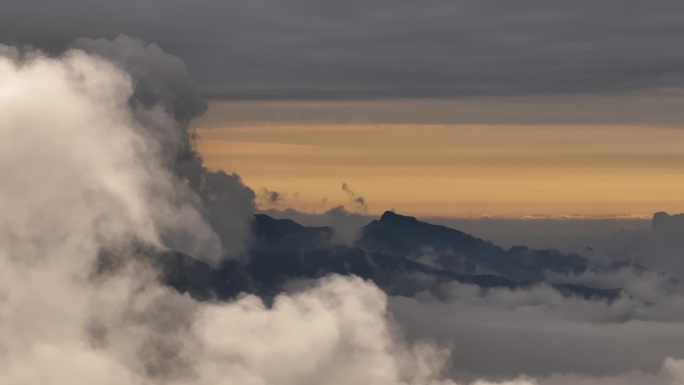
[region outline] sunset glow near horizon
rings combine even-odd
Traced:
[[[364,212],[341,187],[345,182],[356,196],[364,198],[369,214],[378,214],[389,209],[415,216],[477,217],[649,217],[656,211],[684,212],[684,130],[670,127],[593,124],[442,124],[354,122],[297,121],[260,119],[232,121],[225,105],[211,104],[207,115],[194,123],[199,137],[196,145],[209,167],[238,173],[247,185],[256,190],[259,208],[294,209],[305,212],[322,212],[342,204],[350,211]],[[280,199],[270,202],[263,189],[278,192]]]

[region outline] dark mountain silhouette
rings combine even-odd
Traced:
[[[289,219],[282,219],[278,220],[266,215],[260,214],[255,214],[254,231],[256,242],[256,248],[267,248],[275,250],[308,250],[320,247],[327,243],[331,240],[333,233],[332,229],[328,227],[305,227]]]
[[[665,212],[658,212],[653,215],[651,224],[651,228],[656,231],[675,231],[684,229],[684,214],[677,214],[671,215]]]
[[[164,281],[178,290],[203,299],[212,298],[221,299],[230,298],[242,292],[253,293],[269,298],[281,291],[283,285],[293,280],[318,278],[329,274],[356,275],[374,282],[390,294],[410,296],[426,290],[439,297],[443,295],[444,284],[455,282],[479,286],[484,290],[500,287],[513,289],[530,287],[545,282],[564,295],[611,300],[619,297],[620,289],[599,289],[585,286],[547,282],[544,275],[550,272],[560,274],[577,274],[588,269],[588,259],[575,254],[564,254],[554,250],[534,250],[521,246],[505,250],[491,243],[451,228],[434,225],[388,211],[378,220],[373,221],[363,228],[357,241],[351,246],[331,244],[333,229],[326,227],[306,227],[288,219],[277,219],[261,214],[255,215],[254,228],[255,243],[244,261],[228,261],[216,269],[190,256],[171,251],[158,259]]]
[[[440,268],[467,274],[487,273],[501,276],[516,281],[543,281],[545,270],[561,274],[580,273],[588,268],[588,259],[575,254],[564,254],[554,250],[531,250],[522,246],[516,246],[507,251],[491,243],[454,229],[443,226],[434,225],[419,221],[415,218],[399,215],[387,210],[379,221],[373,221],[363,229],[360,242],[366,249],[409,258],[429,254],[436,256],[435,261]]]

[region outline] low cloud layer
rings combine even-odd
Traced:
[[[652,375],[659,372],[663,361],[670,357],[684,357],[684,340],[678,337],[684,332],[681,314],[678,310],[683,296],[662,293],[650,297],[656,304],[646,302],[626,291],[622,297],[612,303],[585,300],[575,297],[565,297],[545,286],[524,290],[493,289],[484,294],[479,288],[457,285],[451,288],[448,301],[438,300],[426,293],[413,298],[393,297],[390,301],[390,310],[413,338],[429,336],[443,342],[453,344],[453,376],[462,379],[485,377],[500,380],[522,373],[536,377],[542,384],[557,384],[572,383],[567,377],[584,378],[588,383],[604,384],[602,378],[614,376],[630,377],[625,373],[635,372]],[[607,383],[639,383],[627,380]],[[558,373],[575,373],[569,377]],[[663,375],[660,383],[668,383]]]
[[[492,232],[504,235],[506,229],[529,237],[554,235],[545,242],[559,242],[569,247],[584,244],[576,242],[590,240],[597,248],[581,253],[590,257],[588,268],[582,272],[544,272],[544,283],[528,286],[487,288],[465,283],[447,283],[425,267],[407,274],[407,266],[390,265],[391,251],[386,260],[373,258],[374,253],[382,254],[382,247],[366,254],[371,261],[387,264],[387,270],[374,277],[386,291],[393,294],[389,300],[389,310],[411,339],[433,338],[443,346],[452,346],[451,377],[466,383],[483,377],[495,382],[518,377],[521,373],[530,376],[516,380],[520,384],[680,384],[677,359],[684,357],[684,340],[679,337],[684,331],[684,294],[677,250],[683,249],[678,236],[681,232],[679,217],[667,217],[651,231],[639,221],[638,229],[615,231],[618,227],[635,225],[628,220],[609,220],[605,223],[594,223],[590,220],[578,220],[567,223],[557,222],[553,229],[539,229],[559,220],[543,219],[539,224],[531,220],[502,220]],[[581,285],[598,290],[618,290],[615,298],[586,297],[558,290],[556,285]],[[451,255],[426,246],[410,259],[434,268],[444,268],[444,255]],[[329,213],[308,215],[290,211],[270,213],[313,225],[331,224]],[[465,258],[475,263],[485,256],[476,254]],[[428,233],[417,241],[431,242]],[[416,219],[404,217],[408,227]],[[595,230],[592,237],[583,227]],[[479,220],[482,228],[489,220]],[[416,233],[422,226],[410,227]],[[466,252],[453,250],[454,256]],[[359,222],[371,220],[363,216]],[[558,233],[567,230],[564,238]]]

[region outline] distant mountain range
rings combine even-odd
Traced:
[[[377,220],[372,221],[362,229],[356,241],[351,245],[332,244],[333,229],[326,227],[306,227],[288,219],[277,219],[261,214],[256,214],[253,228],[255,241],[244,261],[228,261],[216,269],[190,256],[176,252],[168,252],[158,259],[165,282],[182,292],[187,292],[196,297],[226,299],[243,292],[258,294],[265,298],[273,297],[287,282],[317,278],[330,274],[355,275],[371,280],[389,294],[410,296],[427,289],[439,298],[445,283],[458,283],[476,285],[485,290],[492,288],[525,288],[545,283],[566,296],[577,296],[587,299],[613,300],[620,295],[620,288],[604,289],[580,285],[554,282],[550,276],[579,274],[590,268],[588,258],[575,254],[567,254],[554,250],[533,250],[520,245],[506,250],[489,242],[454,229],[422,222],[414,218],[387,211]]]

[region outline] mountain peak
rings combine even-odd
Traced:
[[[415,223],[419,222],[415,217],[405,216],[397,214],[392,211],[385,211],[381,217],[379,221],[386,223]]]
[[[653,215],[651,227],[654,230],[676,231],[684,227],[684,214],[677,214],[671,215],[665,212],[658,212]]]

